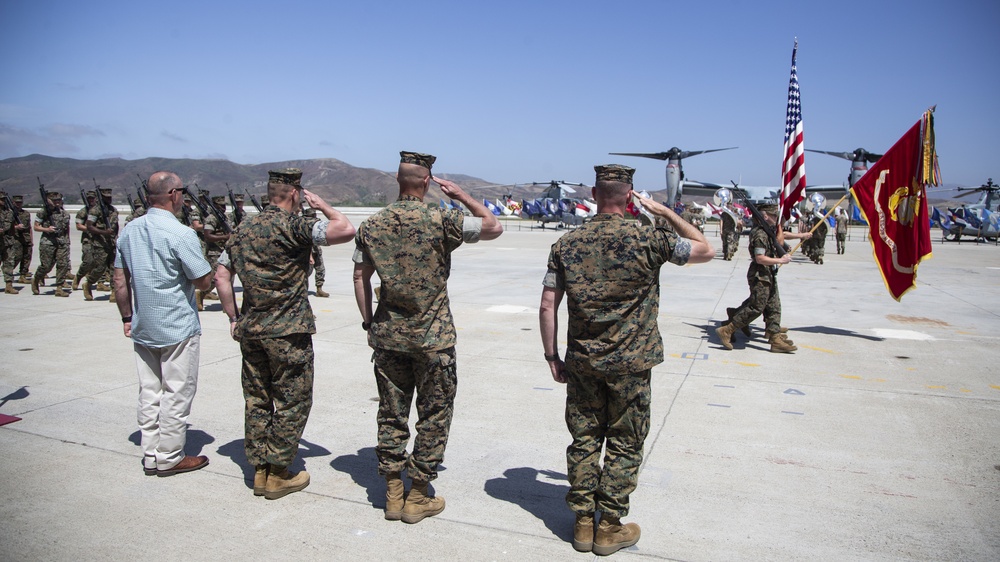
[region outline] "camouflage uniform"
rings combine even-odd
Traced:
[[[317,293],[321,289],[325,282],[325,265],[323,259],[322,246],[318,245],[314,245],[312,256],[313,266],[315,273],[315,282],[317,289]],[[316,217],[316,210],[311,208],[304,208],[302,213],[303,217],[312,218]]]
[[[781,306],[777,282],[777,266],[767,266],[756,263],[754,256],[761,254],[771,258],[775,257],[774,248],[770,238],[762,227],[755,225],[751,232],[749,245],[750,261],[747,277],[750,290],[750,295],[736,310],[731,319],[732,324],[739,328],[747,327],[759,316],[763,313],[767,332],[773,334],[780,332]]]
[[[240,316],[235,327],[243,358],[242,381],[245,400],[245,446],[247,459],[255,466],[270,465],[286,468],[293,461],[312,405],[313,353],[311,334],[315,333],[315,319],[307,297],[307,277],[310,253],[314,242],[313,231],[318,221],[293,215],[275,206],[270,206],[261,213],[245,220],[227,242],[226,251],[220,262],[239,276],[243,285],[243,299]]]
[[[848,230],[848,219],[846,213],[841,212],[836,219],[836,234],[837,254],[844,254],[846,250],[846,238]]]
[[[650,369],[663,361],[663,345],[656,321],[659,313],[659,273],[663,263],[686,264],[693,248],[690,242],[665,229],[639,225],[616,214],[603,213],[559,239],[552,247],[543,285],[566,292],[569,318],[565,367],[567,379],[566,422],[573,440],[566,452],[570,487],[565,500],[575,513],[585,515],[596,511],[623,518],[629,511],[629,494],[635,489],[643,453],[643,444],[650,426]],[[606,444],[603,470],[599,457]]]
[[[81,245],[81,262],[74,280],[74,288],[76,288],[77,283],[88,275],[94,266],[93,260],[92,247],[93,236],[90,232],[83,230],[80,235]],[[82,226],[86,225],[89,208],[85,200],[83,207],[76,213],[75,220],[75,224]]]
[[[730,212],[723,211],[721,215],[722,232],[723,252],[724,261],[731,261],[738,248],[739,238],[739,229],[740,225],[734,215]]]
[[[55,227],[55,233],[42,233],[40,238],[39,249],[40,264],[35,273],[35,278],[39,283],[55,266],[56,270],[56,286],[61,288],[69,278],[71,269],[70,258],[70,239],[69,235],[70,221],[69,216],[61,206],[56,210],[50,211],[48,205],[36,214],[36,223],[44,227]],[[61,197],[56,197],[56,200],[61,201]]]
[[[93,286],[110,272],[113,267],[117,237],[119,229],[119,215],[113,204],[109,201],[104,201],[107,208],[107,217],[102,213],[100,202],[89,208],[87,218],[88,225],[93,224],[96,228],[111,230],[114,234],[109,235],[91,233],[92,239],[91,243],[92,267],[86,275],[87,282]],[[106,190],[102,189],[99,196],[110,198],[110,189]]]
[[[205,258],[212,265],[212,272],[216,269],[221,254],[225,248],[226,242],[209,242],[207,238],[203,238]],[[204,232],[219,235],[226,235],[226,230],[222,223],[214,213],[210,212],[208,216],[204,218],[203,222],[204,226]],[[224,205],[225,201],[224,197],[215,197],[213,204],[218,205]],[[205,293],[209,293],[215,289],[214,276],[211,285]]]
[[[373,315],[369,332],[376,348],[373,355],[375,376],[379,392],[377,457],[379,475],[406,472],[413,479],[427,482],[436,478],[438,467],[443,460],[452,420],[457,386],[455,352],[456,334],[447,291],[452,252],[464,242],[478,242],[482,219],[466,218],[460,210],[431,208],[416,196],[402,195],[396,201],[363,222],[356,232],[354,262],[374,267],[381,281],[378,306]],[[410,436],[408,421],[414,390],[417,394],[417,432],[411,455],[405,449]]]
[[[133,220],[142,216],[146,214],[146,209],[140,204],[136,204],[133,208],[132,212],[125,218],[124,224],[127,224]]]
[[[5,284],[13,282],[15,266],[20,266],[20,272],[22,277],[26,275],[30,259],[32,244],[30,213],[22,209],[18,212],[16,208],[0,210],[0,229],[3,239],[3,272]],[[16,230],[17,223],[28,226],[23,230]]]

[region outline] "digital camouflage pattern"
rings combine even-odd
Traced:
[[[36,222],[42,226],[47,227],[51,226],[55,228],[55,232],[51,233],[45,232],[41,233],[39,245],[39,253],[40,263],[35,274],[36,278],[43,279],[55,266],[56,270],[56,282],[60,287],[70,276],[70,239],[69,235],[70,221],[69,215],[61,208],[52,212],[44,208],[36,214]]]
[[[562,236],[551,248],[544,285],[566,291],[569,318],[566,359],[567,369],[574,370],[582,363],[597,371],[612,373],[629,373],[645,370],[663,361],[662,339],[657,326],[660,266],[668,262],[678,265],[686,265],[691,253],[691,243],[666,230],[642,225],[615,214],[598,214],[589,222]]]
[[[781,308],[776,276],[778,269],[774,266],[767,266],[756,263],[754,256],[760,254],[774,258],[774,248],[770,238],[760,225],[755,225],[750,234],[749,249],[751,258],[747,276],[750,291],[750,295],[737,309],[731,320],[733,325],[739,328],[747,327],[759,316],[763,313],[767,332],[776,333],[780,330]]]
[[[598,165],[594,167],[596,174],[596,181],[604,181],[626,183],[631,185],[633,181],[634,168],[617,164],[610,164],[608,165]]]
[[[32,245],[30,213],[22,209],[19,213],[16,209],[6,209],[0,210],[0,233],[2,233],[2,242],[0,255],[2,259],[4,282],[13,282],[13,274],[15,267],[20,266],[20,273],[23,275],[27,274],[27,265],[30,261],[30,256]],[[28,225],[26,229],[19,231],[15,228],[18,223]]]
[[[430,170],[433,164],[436,160],[435,156],[427,154],[405,151],[400,151],[400,163],[415,164],[421,166]]]
[[[370,332],[379,348],[397,351],[412,352],[440,350],[456,346],[456,334],[447,291],[447,281],[450,275],[451,253],[463,243],[463,212],[453,209],[446,210],[428,206],[416,196],[401,196],[398,200],[367,219],[357,228],[355,262],[362,260],[376,269],[381,282],[379,301],[372,320]]]
[[[639,468],[643,458],[643,445],[650,428],[651,371],[647,369],[636,373],[603,373],[582,367],[567,372],[566,424],[574,440],[567,449],[568,480],[571,487],[565,499],[571,510],[580,514],[592,514],[596,511],[619,517],[628,516],[630,495],[637,485]],[[602,450],[606,450],[602,469],[601,464]]]
[[[112,269],[119,226],[119,214],[113,205],[109,204],[107,223],[100,210],[100,206],[96,204],[88,212],[87,221],[102,229],[110,229],[114,231],[114,235],[91,234],[91,267],[86,274],[87,280],[93,286]]]
[[[313,269],[315,273],[315,283],[317,287],[319,287],[325,284],[325,264],[323,260],[323,255],[322,246],[314,245],[312,252],[312,257]],[[302,216],[308,218],[315,218],[317,215],[316,209],[311,208],[304,208],[302,212]]]
[[[670,231],[625,220],[621,215],[602,213],[552,244],[544,286],[562,290],[568,304],[567,352],[565,362],[567,385],[565,420],[573,441],[567,449],[567,473],[571,488],[565,499],[575,513],[592,515],[596,510],[621,517],[629,512],[629,495],[636,487],[644,440],[649,430],[650,368],[663,361],[662,339],[657,325],[660,269],[664,263],[686,264],[691,254],[691,243]],[[601,468],[601,451],[607,451]]]
[[[837,252],[839,254],[845,253],[847,235],[849,226],[847,214],[846,213],[840,213],[836,218],[836,223],[835,232]]]
[[[266,464],[281,467],[289,466],[297,455],[299,443],[311,410],[314,373],[314,354],[310,334],[301,333],[278,337],[241,340],[240,345],[243,358],[242,383],[245,401],[245,452],[248,460],[254,467]]]
[[[739,233],[736,220],[731,213],[724,212],[721,214],[723,253],[724,260],[729,261],[733,258],[738,248]]]
[[[406,471],[411,479],[430,481],[437,477],[437,468],[443,460],[453,416],[453,405],[457,390],[457,373],[454,347],[443,350],[420,353],[409,353],[376,349],[374,353],[374,370],[380,399],[377,417],[378,439],[376,450],[379,475]],[[410,435],[408,422],[414,391],[418,396],[416,404],[418,417],[415,428],[417,432],[412,454],[407,454],[406,448]]]
[[[244,221],[228,241],[226,247],[232,270],[239,276],[243,286],[243,299],[240,317],[236,327],[236,336],[242,339],[268,338],[300,333],[315,334],[315,320],[307,295],[309,259],[314,243],[311,232],[318,219],[309,219],[294,215],[276,206],[269,206],[263,212]]]
[[[93,260],[91,242],[92,244],[92,234],[85,230],[80,232],[81,248],[81,262],[77,272],[77,277],[84,278],[93,268]],[[82,226],[86,225],[89,208],[85,205],[75,214],[75,223]]]

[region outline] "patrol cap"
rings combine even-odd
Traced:
[[[19,202],[23,202],[23,195],[13,195],[12,198],[13,202],[17,203]]]
[[[213,204],[218,205],[223,205],[223,207],[226,203],[226,197],[224,196],[213,196],[212,199]]]
[[[400,163],[415,164],[427,168],[429,171],[436,160],[436,157],[432,155],[414,152],[404,151],[400,151]]]
[[[601,181],[618,182],[632,184],[632,179],[635,169],[627,166],[616,164],[611,164],[607,165],[598,165],[594,167],[596,172],[596,181]]]
[[[298,188],[302,187],[301,182],[302,170],[297,168],[285,168],[281,169],[268,171],[268,182],[278,184],[290,185]]]
[[[261,196],[261,202],[262,206],[267,206],[269,203],[269,195],[265,194]]]
[[[779,209],[778,205],[770,204],[763,204],[757,208],[762,212],[774,216],[778,216]]]
[[[63,199],[63,195],[61,193],[57,192],[48,192],[48,196],[50,200],[54,200],[54,201]]]
[[[93,190],[90,190],[86,192],[86,196],[89,198],[96,198],[97,194],[97,192]]]
[[[237,202],[244,202],[244,195],[242,194],[237,194],[234,194],[234,201]]]
[[[99,190],[101,195],[104,196],[111,196],[112,194],[112,188],[100,188]]]

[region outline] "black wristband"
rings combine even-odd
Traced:
[[[560,357],[558,353],[551,355],[545,354],[544,357],[546,361],[556,361],[560,360]]]
[[[370,330],[371,324],[367,322],[362,322],[362,329],[367,332],[368,331]]]
[[[123,324],[132,322],[132,316],[130,315],[128,316],[126,316],[122,317],[122,322]]]

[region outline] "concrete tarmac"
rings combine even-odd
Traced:
[[[551,380],[539,340],[537,310],[549,246],[562,232],[517,230],[513,223],[499,240],[464,246],[454,254],[449,293],[458,330],[459,392],[444,467],[433,488],[448,501],[444,513],[415,525],[383,520],[384,483],[375,472],[377,390],[351,284],[353,244],[325,248],[328,299],[310,298],[317,316],[315,393],[312,411],[294,470],[307,468],[313,480],[307,489],[272,502],[252,495],[252,469],[244,459],[240,351],[216,300],[201,315],[203,333],[200,378],[188,432],[187,454],[210,456],[211,464],[201,471],[164,478],[148,477],[141,470],[136,419],[137,384],[131,341],[123,337],[118,311],[103,292],[91,303],[77,290],[68,298],[53,298],[51,285],[34,297],[26,285],[19,295],[1,295],[0,413],[23,418],[0,429],[0,559],[5,560],[321,560],[578,560],[598,558],[572,550],[572,515],[566,505],[564,388]],[[652,426],[629,518],[643,526],[640,543],[613,556],[622,559],[692,560],[999,560],[1000,545],[1000,247],[935,241],[934,257],[920,265],[917,288],[897,302],[890,298],[859,227],[841,256],[828,239],[825,265],[814,265],[798,254],[779,274],[785,324],[799,349],[792,355],[770,354],[759,322],[751,341],[738,334],[734,351],[722,349],[713,329],[748,295],[746,237],[735,260],[662,270],[660,326],[668,359],[653,370]],[[711,224],[708,237],[721,253],[721,242]],[[79,240],[73,238],[73,266],[79,266]]]

